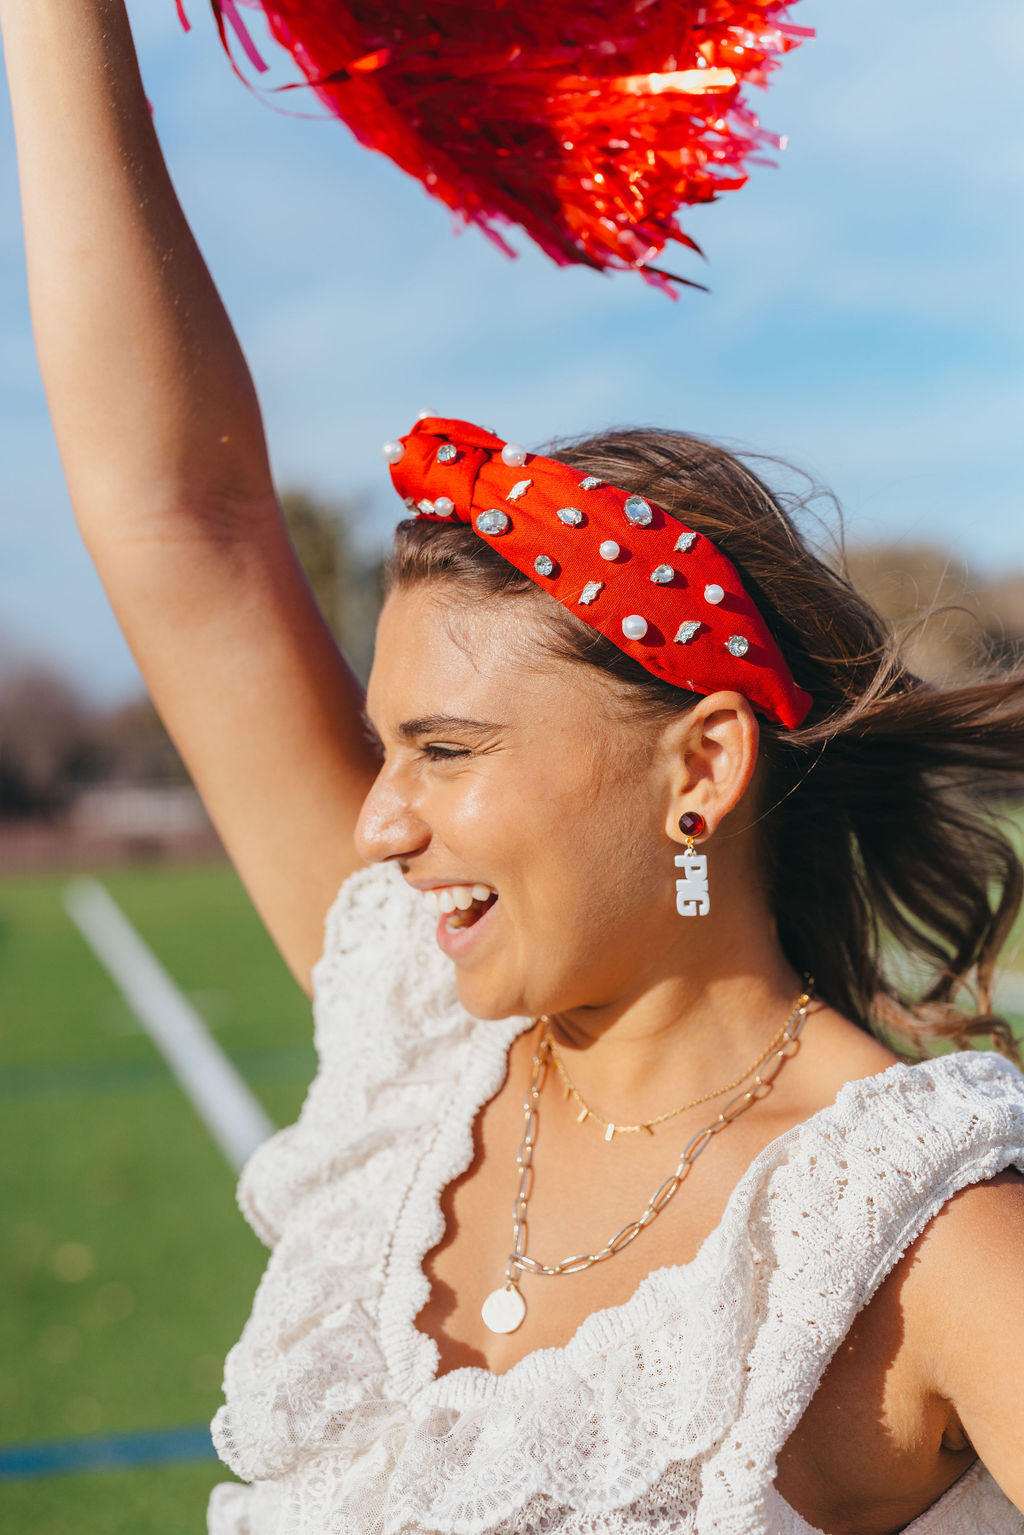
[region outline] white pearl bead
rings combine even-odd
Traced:
[[[438,496],[434,502],[434,511],[437,515],[448,516],[454,511],[455,507],[453,500],[449,497],[445,496]]]
[[[622,620],[622,632],[628,638],[636,640],[642,639],[646,635],[648,627],[646,620],[641,615],[630,615]]]
[[[613,540],[606,540],[600,544],[599,551],[602,558],[608,561],[613,561],[620,555],[620,546]]]
[[[418,420],[422,420],[439,417],[439,413],[437,410],[430,408],[419,411],[418,416]]]
[[[508,442],[501,449],[501,460],[510,467],[518,467],[525,464],[528,456],[526,450],[519,444]]]
[[[381,449],[382,455],[389,464],[398,464],[404,456],[405,448],[402,442],[395,440],[389,440],[383,444]]]
[[[725,596],[725,591],[719,584],[708,584],[704,590],[704,596],[706,601],[713,605],[717,605],[721,603]]]

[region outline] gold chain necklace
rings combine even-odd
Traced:
[[[527,1207],[533,1180],[533,1155],[538,1129],[540,1096],[552,1057],[545,1030],[533,1059],[533,1076],[523,1105],[524,1129],[516,1160],[520,1176],[513,1211],[513,1243],[506,1267],[505,1284],[489,1294],[480,1310],[487,1329],[500,1335],[517,1330],[526,1316],[526,1301],[515,1281],[519,1273],[558,1275],[580,1272],[619,1253],[657,1218],[674,1196],[695,1162],[712,1140],[769,1090],[792,1044],[797,1041],[805,1021],[814,983],[807,977],[805,992],[800,996],[777,1041],[757,1067],[752,1086],[728,1102],[717,1118],[690,1138],[682,1152],[673,1173],[660,1184],[648,1201],[642,1216],[622,1227],[598,1252],[574,1255],[548,1266],[527,1255]]]
[[[788,1021],[743,1072],[729,1083],[681,1105],[646,1122],[627,1125],[605,1119],[587,1104],[569,1075],[554,1043],[550,1023],[545,1019],[546,1025],[540,1046],[546,1049],[564,1085],[566,1098],[574,1100],[581,1108],[576,1118],[579,1125],[591,1120],[605,1128],[604,1139],[609,1142],[618,1134],[645,1133],[653,1135],[655,1127],[738,1087],[757,1069],[782,1039],[788,1025]],[[798,1007],[809,1000],[809,993],[802,994]]]

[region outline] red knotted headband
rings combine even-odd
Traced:
[[[685,689],[706,695],[721,689],[739,691],[765,715],[792,730],[803,721],[814,700],[796,681],[731,561],[707,539],[644,498],[613,487],[566,464],[524,450],[469,422],[428,416],[418,421],[408,436],[384,446],[396,490],[420,518],[466,523],[513,565],[656,676]]]

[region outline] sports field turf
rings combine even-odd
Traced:
[[[0,1259],[0,1445],[205,1423],[219,1404],[222,1360],[245,1320],[267,1254],[236,1211],[233,1173],[62,909],[63,878],[0,880],[0,1185],[3,1189]],[[215,867],[193,870],[143,870],[104,875],[104,883],[206,1019],[278,1125],[293,1121],[314,1068],[309,1004],[284,969],[232,871]],[[0,1529],[35,1535],[177,1535],[204,1530],[207,1489],[230,1473],[210,1462],[0,1482]]]
[[[61,906],[62,877],[0,879],[0,1184],[4,1219],[0,1225],[0,1455],[5,1446],[206,1424],[219,1404],[222,1358],[239,1334],[267,1255],[234,1207],[235,1177]],[[279,1126],[293,1121],[314,1068],[309,1004],[288,975],[229,868],[143,869],[104,875],[103,882],[194,1004]],[[199,1535],[209,1487],[230,1474],[211,1458],[196,1462],[0,1481],[0,1528],[23,1535]]]

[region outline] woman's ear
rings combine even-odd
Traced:
[[[696,811],[703,817],[710,835],[737,806],[748,789],[756,769],[760,739],[759,723],[748,700],[738,692],[720,691],[705,697],[668,729],[664,742],[669,756],[670,789],[666,825],[667,836],[678,842],[684,839],[677,822],[684,811]]]

